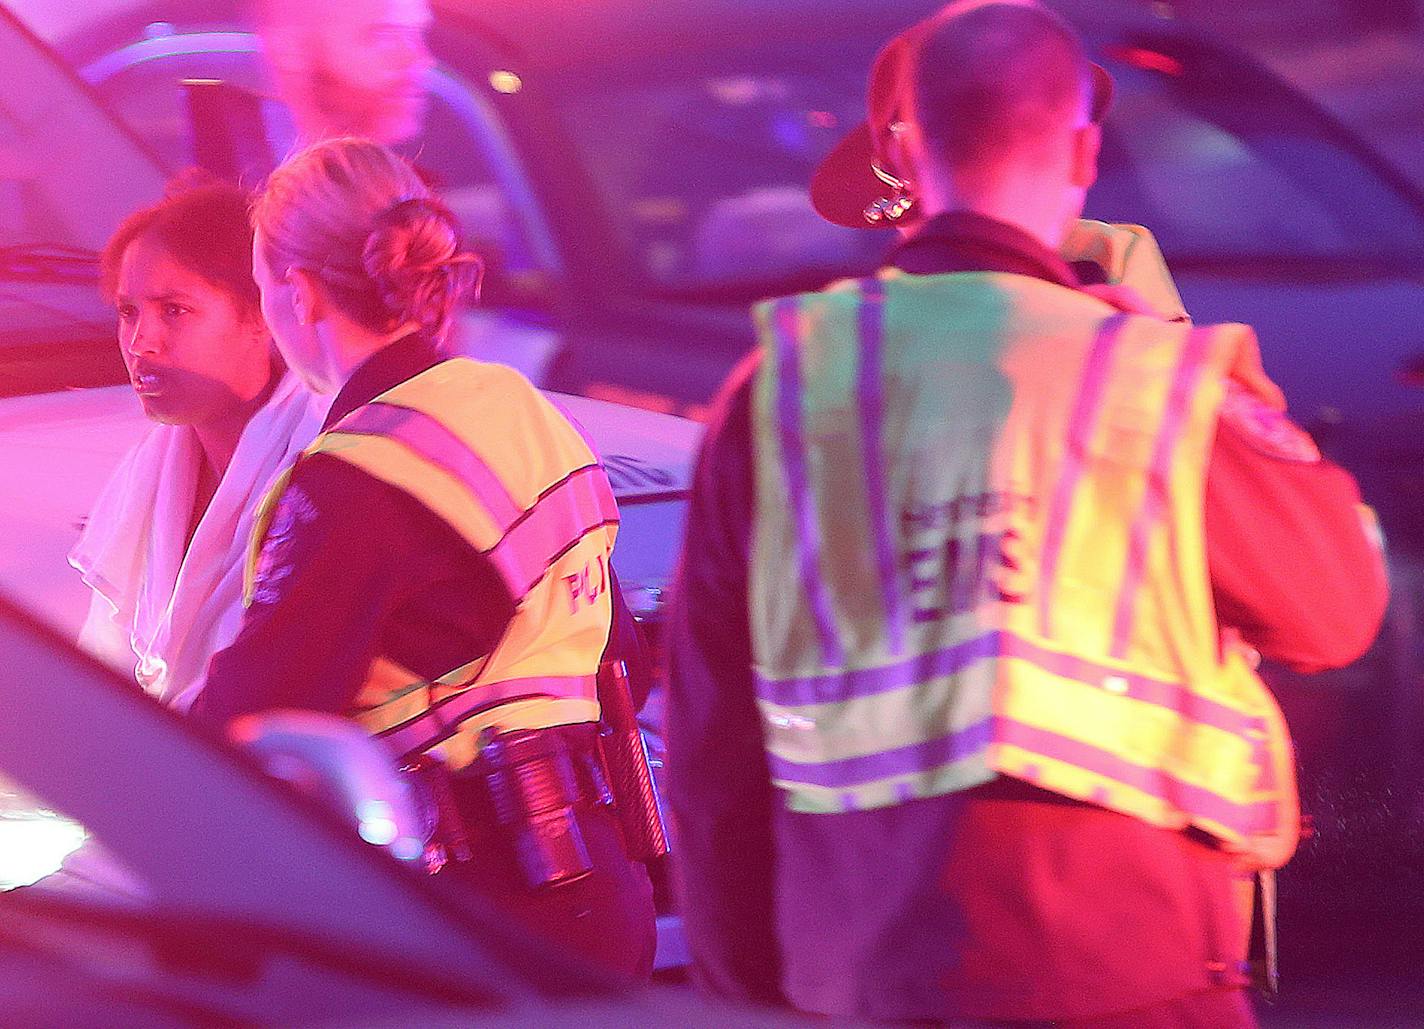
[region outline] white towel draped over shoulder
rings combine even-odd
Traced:
[[[312,396],[289,371],[278,383],[269,401],[251,418],[185,555],[184,546],[193,511],[202,450],[191,427],[157,425],[124,457],[98,498],[69,560],[95,592],[79,643],[104,660],[132,668],[139,684],[165,704],[186,711],[202,687],[210,657],[235,639],[241,621],[243,564],[255,510],[273,479],[311,442],[320,426],[325,403]]]

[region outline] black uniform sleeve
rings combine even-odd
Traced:
[[[238,715],[266,709],[288,707],[340,713],[347,709],[361,688],[382,641],[382,631],[398,601],[418,542],[401,523],[401,493],[345,462],[318,455],[300,463],[274,514],[259,565],[253,598],[235,642],[212,658],[206,683],[189,715],[217,729]]]
[[[1389,596],[1382,552],[1352,476],[1320,457],[1303,433],[1278,415],[1263,414],[1257,421],[1222,419],[1215,439],[1208,472],[1205,511],[1208,559],[1219,623],[1235,629],[1263,655],[1304,673],[1342,666],[1361,656],[1377,634]]]
[[[612,610],[609,640],[604,653],[604,660],[622,660],[625,665],[635,710],[641,712],[647,702],[653,682],[653,672],[640,628],[624,596],[616,571],[610,563],[610,591]]]
[[[755,357],[734,372],[712,419],[695,475],[669,637],[670,681],[668,704],[669,798],[675,821],[684,918],[697,978],[707,988],[723,996],[766,1003],[781,1003],[779,951],[774,919],[772,811],[774,800],[754,693],[747,592],[748,562],[754,493],[749,384],[755,369]]]

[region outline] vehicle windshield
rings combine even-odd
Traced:
[[[583,151],[638,278],[660,290],[724,294],[742,285],[751,296],[771,285],[819,273],[844,274],[874,264],[892,240],[892,233],[837,229],[814,216],[805,187],[816,164],[864,113],[864,69],[870,58],[839,40],[819,40],[815,45],[662,56],[648,63],[567,72],[552,84],[576,145]],[[1262,258],[1375,258],[1419,253],[1424,233],[1420,210],[1338,140],[1327,124],[1273,81],[1201,46],[1173,58],[1147,49],[1118,46],[1103,59],[1117,80],[1117,101],[1108,121],[1100,179],[1089,200],[1089,216],[1150,225],[1170,258],[1229,261]],[[1254,95],[1242,103],[1241,84]]]
[[[1417,258],[1424,254],[1424,220],[1420,208],[1362,160],[1343,138],[1298,98],[1252,67],[1223,59],[1207,47],[1189,40],[1146,40],[1110,48],[1106,62],[1116,82],[1115,104],[1107,121],[1098,182],[1089,199],[1095,218],[1149,225],[1169,259],[1186,260]]]
[[[12,15],[0,8],[0,58],[6,70],[0,81],[0,346],[44,341],[72,334],[76,325],[107,332],[110,314],[98,294],[96,254],[125,213],[161,195],[164,177],[150,155],[97,104],[85,86],[22,28]]]
[[[864,72],[873,46],[847,51],[844,40],[829,40],[799,51],[792,46],[696,54],[663,55],[652,62],[573,70],[553,80],[555,106],[567,117],[566,127],[585,159],[636,275],[657,289],[687,291],[781,282],[802,275],[875,265],[894,233],[845,229],[826,223],[813,211],[806,186],[817,163],[864,114]]]

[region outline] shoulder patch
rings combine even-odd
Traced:
[[[1276,459],[1300,463],[1317,463],[1323,458],[1311,436],[1292,421],[1285,412],[1276,409],[1248,389],[1233,381],[1229,381],[1220,413],[1221,420],[1236,429],[1247,443],[1259,452]]]
[[[280,498],[263,542],[254,575],[251,599],[252,605],[273,604],[280,600],[292,569],[292,537],[300,528],[314,520],[317,514],[316,507],[307,494],[299,485],[288,486]]]

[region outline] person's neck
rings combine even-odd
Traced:
[[[1060,249],[1071,221],[1064,208],[1064,199],[1043,189],[1040,182],[1028,179],[1002,179],[991,182],[923,182],[918,200],[922,220],[953,211],[967,211],[1019,228],[1054,252]]]
[[[370,137],[371,133],[359,126],[344,125],[335,122],[318,111],[302,114],[293,111],[293,120],[296,130],[296,145],[298,149],[303,149],[324,141],[351,136]]]
[[[276,98],[283,102],[289,111],[296,134],[296,147],[302,149],[325,140],[351,135],[363,135],[359,128],[344,124],[321,105],[313,94],[314,87],[308,75],[294,73],[276,76],[273,92]]]
[[[293,125],[296,131],[296,144],[299,149],[327,140],[345,137],[363,137],[388,146],[398,141],[385,138],[375,123],[356,118],[347,117],[338,112],[329,111],[314,102],[289,103]]]
[[[386,333],[373,332],[343,317],[332,317],[317,327],[324,364],[312,387],[316,392],[329,395],[337,394],[357,368],[379,351],[418,330],[416,323],[406,323]]]
[[[274,364],[266,386],[250,399],[241,402],[222,414],[192,426],[204,456],[206,475],[199,477],[213,483],[220,481],[231,461],[244,430],[254,414],[264,406],[270,398],[281,375],[281,368]]]

